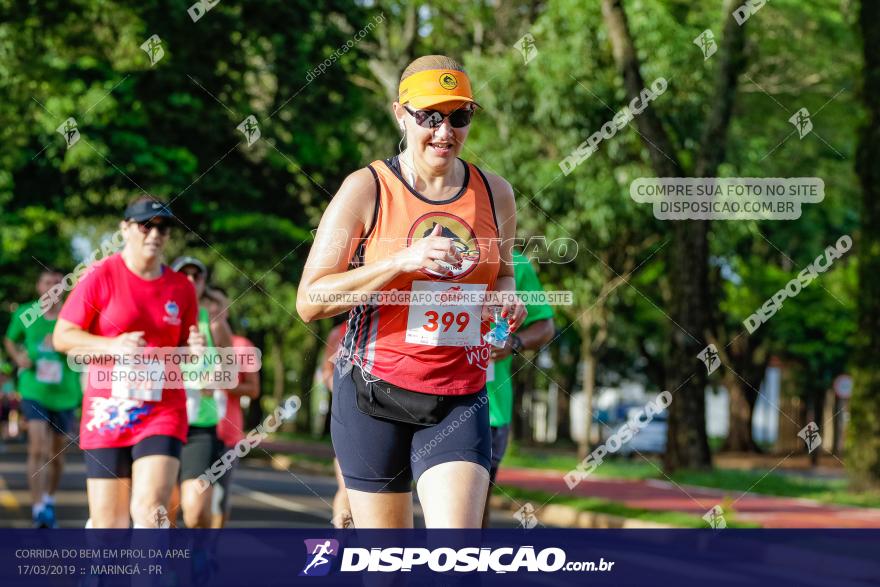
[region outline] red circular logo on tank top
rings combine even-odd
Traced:
[[[453,280],[458,279],[470,273],[478,265],[480,258],[480,252],[475,233],[471,226],[460,217],[446,212],[430,212],[418,218],[413,224],[409,232],[407,245],[410,246],[419,240],[431,234],[436,224],[441,225],[442,229],[441,236],[452,239],[453,244],[461,255],[462,261],[456,266],[443,261],[438,261],[439,266],[452,271],[452,275],[447,276],[423,267],[420,271],[434,278]]]

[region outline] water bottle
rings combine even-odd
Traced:
[[[498,348],[505,348],[509,334],[509,322],[501,317],[502,307],[493,307],[494,321],[494,327],[488,333],[484,335],[483,339],[490,344]]]

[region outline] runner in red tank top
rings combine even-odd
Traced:
[[[488,482],[490,443],[485,377],[489,349],[483,338],[490,317],[486,296],[499,306],[513,331],[524,321],[526,310],[513,295],[497,296],[515,291],[510,246],[516,230],[516,211],[512,188],[506,181],[458,158],[476,107],[468,77],[459,63],[443,56],[428,56],[417,59],[405,69],[393,110],[408,147],[398,155],[350,174],[324,213],[298,289],[297,310],[306,322],[349,311],[348,327],[334,374],[331,435],[348,492],[356,527],[412,527],[411,483],[415,478],[427,527],[480,527]],[[379,292],[408,294],[412,303],[396,305],[393,297],[363,301],[357,295]]]

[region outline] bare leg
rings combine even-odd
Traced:
[[[168,512],[169,521],[171,527],[176,528],[180,512],[180,487],[178,483],[175,483],[173,487],[169,503]]]
[[[62,474],[65,461],[64,449],[69,441],[65,435],[56,432],[49,434],[51,441],[51,460],[50,464],[47,468],[49,469],[47,493],[53,496],[57,492]]]
[[[131,489],[131,479],[124,478],[116,479],[90,478],[87,482],[87,489],[91,527],[97,529],[130,528],[129,508]]]
[[[422,474],[417,483],[417,489],[424,514],[427,528],[481,528],[485,500],[481,497],[487,495],[489,484],[489,472],[479,464],[463,461],[442,463],[430,468]]]
[[[211,511],[213,487],[209,485],[203,492],[204,483],[196,479],[190,479],[182,482],[180,491],[184,522],[187,528],[206,528],[210,527],[211,521]]]
[[[337,490],[334,496],[332,522],[334,527],[340,529],[350,527],[352,522],[351,508],[338,460],[334,458],[334,467],[337,484]]]
[[[400,493],[372,493],[349,489],[347,489],[348,497],[351,507],[351,511],[355,527],[360,529],[369,528],[413,528],[412,499],[412,492]]]
[[[131,517],[136,525],[146,527],[161,527],[168,519],[168,508],[173,487],[176,483],[179,470],[179,459],[170,456],[160,455],[150,455],[135,460],[132,469],[132,495],[130,507]]]
[[[490,501],[492,493],[492,487],[491,483],[488,488],[482,521],[482,528],[486,529],[489,527],[490,517]]]
[[[49,475],[47,463],[50,457],[51,442],[48,422],[39,420],[30,420],[28,424],[28,480],[32,506],[41,503],[43,494],[46,490],[46,486]]]

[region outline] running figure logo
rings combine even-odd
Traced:
[[[707,374],[712,374],[721,364],[718,351],[714,344],[710,344],[705,348],[697,356],[705,365],[707,369]]]
[[[706,29],[692,41],[701,49],[704,57],[704,61],[709,59],[717,50],[717,44],[715,40],[714,35],[711,29]]]
[[[254,115],[250,115],[236,127],[237,129],[244,134],[247,141],[247,146],[249,147],[261,137],[261,133],[256,119]]]
[[[712,529],[724,529],[727,527],[723,509],[720,505],[716,505],[701,517],[709,524]]]
[[[796,112],[789,120],[795,127],[797,129],[800,139],[803,139],[806,135],[810,133],[813,128],[813,125],[811,120],[809,111],[805,108],[802,108]]]
[[[63,136],[68,150],[77,143],[80,137],[80,134],[77,128],[77,121],[72,117],[70,117],[55,130]]]
[[[538,520],[535,514],[535,507],[530,503],[526,503],[513,515],[520,523],[522,528],[529,529],[533,528],[538,524]]]
[[[168,512],[164,506],[160,505],[154,512],[153,516],[153,520],[157,528],[170,528],[170,520],[168,516]]]
[[[307,555],[307,561],[305,566],[299,576],[326,576],[331,569],[331,562],[339,553],[339,544],[337,540],[333,539],[304,539]]]
[[[442,228],[441,236],[452,239],[453,244],[462,257],[461,263],[454,265],[438,260],[438,264],[443,268],[451,271],[452,275],[448,276],[426,269],[420,270],[433,277],[443,279],[458,279],[470,273],[477,265],[480,259],[480,252],[473,229],[461,218],[449,213],[436,213],[432,212],[422,216],[415,221],[409,232],[407,245],[410,246],[420,239],[429,236],[438,223]]]
[[[798,433],[798,436],[803,439],[806,444],[809,453],[811,453],[822,444],[822,439],[819,433],[819,428],[817,424],[811,421]]]
[[[515,47],[521,54],[524,61],[524,65],[526,65],[532,61],[538,54],[538,50],[533,36],[529,32],[516,42]]]
[[[159,36],[154,34],[145,41],[140,47],[148,56],[151,66],[153,66],[161,60],[164,56],[164,50],[161,44],[161,40]]]

